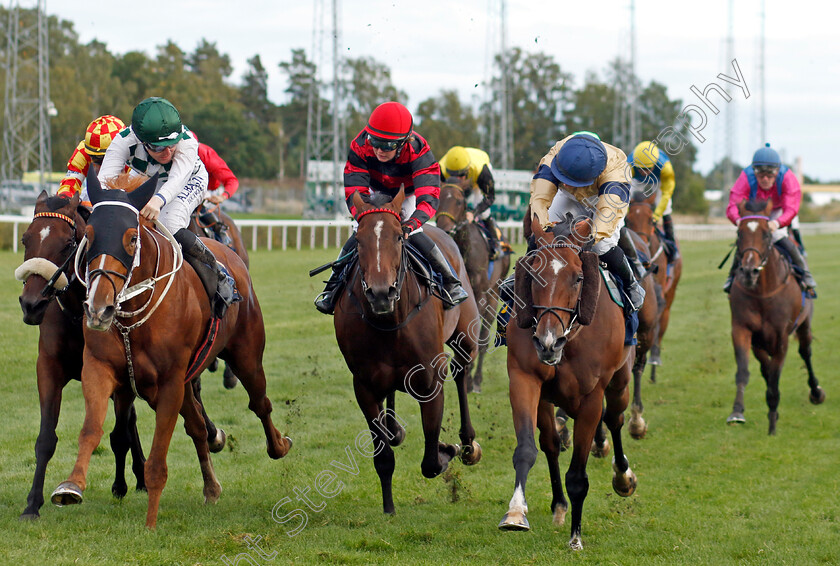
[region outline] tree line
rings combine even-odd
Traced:
[[[231,57],[218,51],[216,44],[204,38],[192,52],[186,52],[171,41],[156,47],[152,57],[140,50],[114,55],[98,39],[82,45],[71,21],[48,16],[50,95],[58,114],[50,121],[53,170],[61,170],[92,119],[104,114],[115,114],[128,123],[135,104],[148,96],[165,96],[179,109],[184,123],[204,142],[214,147],[240,177],[260,179],[301,177],[306,155],[310,93],[319,73],[304,49],[295,49],[278,65],[286,80],[286,100],[279,105],[268,99],[267,72],[258,53],[251,57],[239,84],[233,84]],[[497,57],[497,82],[506,67],[513,112],[513,168],[531,170],[554,142],[577,130],[596,131],[606,143],[615,143],[619,133],[613,116],[620,93],[615,86],[617,74],[627,71],[617,59],[600,74],[589,71],[580,85],[549,53],[529,53],[515,46]],[[452,145],[480,147],[488,138],[497,105],[488,100],[476,109],[460,100],[456,89],[442,87],[438,94],[411,107],[417,129],[429,142],[434,152],[440,156]],[[382,101],[398,100],[408,105],[408,94],[393,84],[389,67],[371,57],[346,58],[339,81],[344,148],[363,127],[371,110]],[[670,99],[664,85],[653,80],[646,85],[638,84],[638,107],[642,139],[654,139],[665,128],[674,125],[683,105],[680,99]],[[677,177],[675,204],[679,211],[705,212],[704,178],[693,170],[697,150],[690,142],[680,153],[671,156]],[[332,109],[324,88],[317,88],[323,127],[329,132]],[[7,50],[7,26],[1,26],[0,49]],[[36,11],[20,10],[20,18],[36,18]],[[0,22],[8,21],[9,11],[0,7]],[[19,80],[37,81],[37,73],[27,79],[19,74]]]

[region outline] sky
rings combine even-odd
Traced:
[[[730,86],[717,75],[738,76],[725,50],[729,24],[727,0],[696,2],[635,0],[636,70],[644,85],[653,80],[666,85],[670,99],[681,99],[697,133],[692,138],[698,150],[696,169],[705,174],[726,154],[728,130],[735,162],[746,165],[756,149],[768,140],[789,165],[800,158],[804,174],[826,181],[840,179],[832,146],[840,129],[840,41],[834,20],[817,1],[765,0],[765,70],[764,93],[767,140],[760,140],[760,113],[762,94],[758,73],[761,0],[738,0],[733,10],[733,53],[745,87]],[[269,76],[269,99],[278,104],[286,103],[286,77],[277,65],[291,59],[291,49],[302,48],[312,57],[315,5],[323,5],[325,79],[332,75],[332,0],[145,0],[141,3],[106,0],[46,0],[47,13],[72,22],[82,44],[97,38],[114,54],[141,50],[154,57],[157,47],[171,40],[186,52],[192,52],[203,38],[216,43],[217,49],[231,58],[234,68],[231,83],[239,84],[249,58],[258,53]],[[500,44],[498,17],[491,18],[491,6],[500,6],[501,0],[337,0],[342,53],[349,58],[371,57],[390,68],[394,85],[409,95],[407,107],[414,112],[420,102],[445,90],[457,89],[463,102],[476,105],[486,98],[487,54]],[[609,61],[630,52],[630,0],[567,2],[560,0],[506,0],[507,46],[549,54],[581,86],[587,71],[603,75]],[[732,100],[726,102],[713,90],[706,93],[717,114],[690,90],[706,91],[711,82],[727,88]],[[731,128],[727,128],[727,111],[732,113]]]

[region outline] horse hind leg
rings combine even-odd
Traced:
[[[644,371],[646,362],[644,353],[640,353],[636,357],[632,370],[634,387],[633,390],[633,400],[631,408],[631,416],[628,428],[631,437],[638,440],[645,437],[647,430],[647,424],[643,416],[644,409],[642,400],[641,391]]]
[[[456,354],[450,366],[450,370],[453,374],[458,396],[460,420],[459,437],[461,441],[461,447],[460,454],[462,461],[465,465],[474,465],[481,459],[482,453],[481,447],[475,440],[476,433],[471,422],[467,387],[468,367],[471,360],[475,357],[478,346],[467,338],[467,333],[458,333],[458,338],[447,342]]]
[[[765,395],[768,408],[768,435],[775,435],[777,422],[779,417],[778,410],[780,399],[779,381],[783,363],[787,348],[787,344],[782,344],[780,352],[773,356],[765,350],[759,347],[754,347],[754,352],[760,363],[760,367],[762,375],[766,383],[766,390]]]
[[[566,514],[568,510],[568,504],[564,496],[558,458],[560,452],[565,449],[561,446],[561,436],[556,427],[556,422],[553,412],[553,405],[542,400],[538,409],[537,424],[540,434],[540,448],[546,456],[549,471],[552,490],[552,497],[551,508],[554,524],[561,527],[564,523]]]
[[[614,447],[613,469],[614,473],[612,482],[615,493],[623,497],[628,497],[634,493],[637,485],[637,478],[631,469],[623,448],[621,432],[624,422],[624,411],[628,403],[629,394],[626,388],[611,385],[605,390],[606,406],[603,417],[603,422],[610,431]]]
[[[193,441],[198,458],[204,483],[203,493],[205,498],[205,503],[215,503],[218,499],[222,490],[214,471],[207,441],[206,428],[202,415],[203,407],[195,396],[191,385],[186,385],[185,393],[180,412],[184,419],[184,427],[187,433]]]
[[[809,401],[813,404],[822,404],[825,400],[826,396],[825,391],[821,388],[813,370],[811,355],[811,348],[812,338],[810,326],[810,316],[797,330],[797,334],[799,341],[799,354],[805,363],[808,374],[808,385],[810,390],[809,397]]]
[[[395,460],[390,441],[383,441],[382,434],[390,435],[387,423],[383,423],[386,413],[382,409],[382,405],[360,381],[359,379],[354,377],[354,388],[357,402],[368,424],[373,445],[377,447],[373,457],[374,467],[380,481],[382,496],[383,513],[395,515],[392,487],[392,479],[395,466]]]
[[[110,433],[110,443],[115,459],[115,478],[111,488],[112,494],[119,499],[123,498],[127,492],[127,485],[125,477],[125,468],[126,456],[131,449],[132,453],[132,467],[136,480],[136,490],[145,490],[144,465],[145,461],[136,424],[136,414],[133,391],[119,390],[113,395],[115,418],[114,430]]]
[[[384,419],[387,432],[388,442],[393,447],[401,445],[406,436],[406,431],[396,414],[395,405],[395,392],[391,392],[387,397],[387,409],[384,415],[380,415]]]
[[[193,394],[199,405],[205,425],[207,435],[207,439],[210,452],[215,453],[221,452],[226,443],[226,433],[221,428],[217,428],[215,424],[209,418],[206,412],[201,395],[201,383],[200,376],[196,376],[192,382],[192,388]]]

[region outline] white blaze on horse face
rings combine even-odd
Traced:
[[[41,242],[43,242],[49,236],[50,232],[50,228],[51,227],[47,226],[40,231]]]
[[[376,236],[376,255],[377,271],[381,273],[380,257],[381,259],[380,244],[382,230],[384,226],[384,221],[378,220],[374,228],[374,232]]]
[[[555,276],[559,274],[559,273],[567,264],[563,260],[558,258],[552,259],[551,266]]]
[[[751,221],[747,223],[747,227],[751,232],[755,232],[760,224],[756,221]]]
[[[88,294],[86,302],[92,307],[93,305],[92,301],[95,296],[100,282],[103,278],[98,276],[93,282],[89,282]],[[99,258],[99,266],[93,269],[104,269],[105,267],[104,263],[106,258],[104,254]]]

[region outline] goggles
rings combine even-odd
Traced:
[[[104,155],[91,155],[90,158],[91,158],[91,162],[97,165],[101,165],[103,161],[104,157]]]
[[[143,146],[146,150],[150,152],[159,153],[164,151],[173,146],[175,144],[165,145],[159,145],[151,144],[143,141]]]
[[[769,177],[775,177],[779,172],[779,168],[771,166],[756,166],[754,169],[756,176]]]
[[[374,149],[378,149],[384,151],[394,151],[401,147],[405,143],[405,139],[395,140],[384,139],[369,135],[368,140],[370,144]]]

